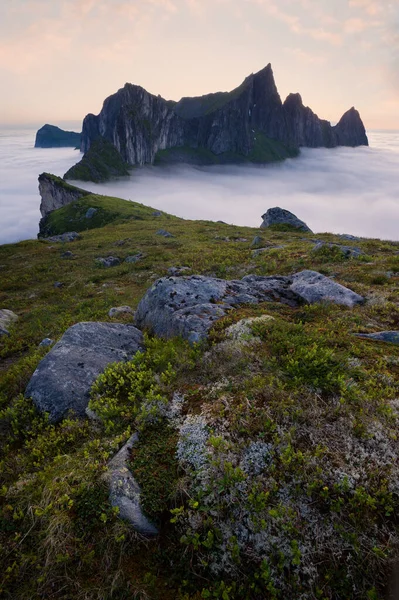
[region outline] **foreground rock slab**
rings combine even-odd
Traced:
[[[279,207],[275,207],[268,210],[262,217],[263,221],[260,227],[263,228],[267,228],[274,225],[287,225],[300,231],[312,233],[311,229],[301,220],[288,210]]]
[[[134,528],[138,532],[147,537],[152,537],[158,535],[158,530],[148,519],[142,511],[140,501],[141,490],[137,482],[129,469],[128,465],[131,451],[134,445],[138,440],[138,436],[136,432],[113,458],[108,465],[108,469],[104,477],[109,487],[109,496],[111,505],[119,509],[119,517],[129,522]]]
[[[135,323],[140,328],[146,328],[157,335],[166,338],[180,335],[191,342],[198,342],[207,337],[207,333],[214,322],[224,316],[230,310],[239,304],[256,304],[262,302],[279,301],[295,307],[305,302],[313,303],[326,301],[348,306],[353,306],[364,301],[362,297],[341,285],[314,271],[304,271],[290,277],[264,277],[249,275],[240,280],[229,281],[196,275],[179,277],[165,277],[156,281],[139,303],[135,317]]]
[[[39,411],[49,413],[50,422],[56,422],[62,419],[69,411],[73,411],[77,416],[84,416],[89,400],[89,392],[94,381],[109,363],[129,360],[137,351],[143,348],[143,338],[141,332],[131,325],[94,322],[83,322],[70,327],[63,336],[41,362],[33,374],[25,392],[25,397],[31,397]]]

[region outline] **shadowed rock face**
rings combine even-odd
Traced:
[[[359,112],[353,107],[344,114],[338,124],[333,128],[336,142],[336,145],[355,147],[361,145],[368,145],[368,141],[363,123],[362,123]]]
[[[153,163],[158,151],[175,148],[203,149],[215,157],[233,157],[256,162],[265,162],[294,155],[293,151],[301,146],[312,147],[346,145],[354,146],[368,143],[359,114],[352,108],[334,128],[329,122],[318,118],[308,107],[304,107],[299,94],[292,94],[282,103],[276,87],[271,66],[269,65],[257,73],[250,75],[240,86],[231,92],[216,93],[194,98],[183,98],[178,103],[150,94],[140,86],[127,84],[115,94],[106,99],[99,115],[88,114],[84,120],[82,136],[81,151],[86,152],[100,135],[115,145],[124,160],[131,165]],[[179,159],[184,161],[184,151]]]

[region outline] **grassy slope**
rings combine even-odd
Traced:
[[[108,309],[124,304],[134,307],[155,279],[166,274],[168,266],[188,265],[193,272],[235,279],[247,274],[288,274],[307,268],[317,269],[369,298],[367,305],[351,310],[326,306],[306,311],[275,304],[239,310],[214,329],[213,341],[223,339],[223,327],[242,316],[271,312],[278,321],[275,331],[260,331],[261,346],[237,358],[215,355],[211,365],[200,350],[191,358],[186,347],[175,342],[149,352],[149,359],[158,352],[162,358],[146,366],[150,386],[154,370],[165,370],[167,362],[174,364],[176,375],[166,379],[161,392],[168,397],[175,388],[184,391],[189,399],[187,410],[197,414],[204,407],[215,423],[222,418],[237,439],[264,436],[272,420],[291,434],[292,456],[286,456],[278,469],[288,478],[292,469],[304,471],[297,458],[307,447],[306,437],[295,437],[295,428],[321,415],[330,425],[338,422],[333,393],[322,378],[321,391],[315,391],[315,378],[326,375],[325,367],[307,356],[294,356],[307,370],[284,358],[290,338],[306,349],[306,339],[335,355],[321,354],[332,373],[331,386],[338,385],[340,373],[366,393],[367,400],[354,396],[347,410],[353,412],[352,426],[360,439],[372,418],[388,419],[387,402],[398,396],[399,348],[392,345],[371,343],[352,336],[352,332],[399,328],[398,279],[384,275],[389,271],[399,272],[398,244],[369,239],[356,243],[367,255],[361,260],[343,260],[335,253],[311,254],[312,243],[303,240],[303,233],[261,231],[266,246],[283,244],[287,247],[252,257],[249,243],[259,230],[213,223],[186,221],[168,215],[152,217],[152,210],[137,204],[91,196],[60,212],[64,223],[92,205],[99,209],[99,225],[113,218],[114,223],[82,233],[82,240],[63,245],[31,240],[0,247],[1,292],[0,307],[14,310],[20,317],[10,336],[0,340],[0,530],[1,592],[5,598],[103,599],[146,598],[197,600],[201,597],[245,598],[244,592],[234,592],[232,582],[220,583],[195,561],[209,550],[187,537],[182,546],[165,509],[180,505],[188,482],[173,471],[174,433],[148,431],[148,444],[138,449],[133,465],[145,489],[146,510],[163,525],[160,539],[149,544],[142,541],[112,514],[100,477],[109,458],[137,425],[135,411],[127,410],[123,394],[112,426],[69,420],[55,426],[48,425],[20,395],[46,349],[37,349],[44,336],[58,339],[71,324],[86,320],[108,321]],[[370,508],[367,494],[351,507],[355,524],[351,536],[374,519],[385,519],[392,531],[396,526],[389,514],[389,494],[377,472],[375,496],[386,502],[384,510]],[[377,566],[365,576],[368,598],[382,598],[381,590],[389,575],[389,544],[374,539]],[[340,588],[344,579],[327,556],[323,592],[308,598],[347,598],[349,591]],[[95,257],[112,255],[123,258],[140,251],[146,255],[142,261],[105,270],[96,265]],[[325,488],[309,475],[315,502],[328,507]],[[269,581],[266,593],[247,597],[277,598]],[[168,240],[154,234],[161,227],[176,235]],[[354,375],[347,366],[349,359],[362,366]],[[67,260],[60,257],[65,250],[71,250],[75,257]],[[317,238],[338,242],[336,237],[325,233]],[[161,503],[156,497],[177,486]],[[244,565],[240,578],[244,581],[251,567]],[[324,459],[315,459],[323,478]],[[226,473],[215,473],[215,481],[226,480]],[[153,477],[148,480],[142,466],[146,464]],[[56,280],[64,283],[63,288],[53,288]],[[264,568],[260,580],[268,582]],[[306,333],[296,328],[303,322]],[[248,242],[234,241],[246,236]],[[272,413],[263,415],[266,406]],[[295,390],[289,384],[295,378]]]
[[[293,148],[289,148],[280,142],[269,138],[260,132],[255,133],[256,138],[253,149],[250,154],[246,156],[232,152],[228,152],[217,155],[210,150],[203,148],[192,148],[187,146],[171,148],[163,150],[159,150],[156,154],[154,164],[159,165],[171,164],[184,162],[191,164],[209,165],[226,164],[235,164],[249,162],[263,164],[282,160],[298,156],[300,150]]]
[[[125,163],[120,154],[114,145],[103,138],[98,138],[91,146],[89,150],[77,164],[72,167],[65,173],[64,178],[74,180],[85,181],[104,182],[114,177],[125,176],[129,176],[129,166]]]

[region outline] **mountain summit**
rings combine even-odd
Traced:
[[[240,86],[230,92],[220,92],[197,97],[186,97],[177,102],[169,101],[149,93],[141,87],[127,83],[123,88],[106,99],[98,116],[91,114],[84,117],[81,150],[86,153],[100,135],[117,148],[125,162],[131,165],[153,164],[157,162],[171,162],[222,163],[247,161],[263,163],[295,156],[301,147],[327,147],[368,145],[365,129],[359,114],[355,109],[349,110],[334,128],[329,121],[320,119],[309,107],[304,106],[300,94],[291,94],[282,102],[275,83],[272,68],[270,64],[260,71],[247,77]]]

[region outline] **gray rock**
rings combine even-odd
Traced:
[[[117,307],[114,307],[109,310],[108,315],[108,316],[112,318],[117,317],[122,314],[128,314],[133,315],[134,311],[128,306],[121,306]]]
[[[144,254],[140,252],[134,255],[128,256],[125,260],[126,263],[130,263],[133,264],[137,262],[143,258],[144,256]]]
[[[376,341],[380,341],[384,342],[391,343],[398,345],[399,343],[399,331],[385,331],[381,332],[368,334],[359,333],[361,334],[354,334],[360,337]]]
[[[156,232],[156,235],[162,236],[166,238],[176,237],[168,231],[161,229]]]
[[[49,412],[50,422],[56,422],[60,420],[71,410],[78,416],[84,416],[89,399],[90,388],[97,377],[109,363],[129,360],[135,353],[143,347],[143,340],[141,332],[131,325],[93,322],[83,322],[70,327],[41,362],[33,374],[25,392],[25,397],[31,397],[38,410],[42,412]]]
[[[267,228],[274,225],[287,225],[299,230],[300,231],[308,232],[312,233],[311,229],[304,222],[297,218],[294,214],[287,210],[277,207],[268,209],[266,213],[262,216],[263,221],[260,227],[263,228]]]
[[[319,302],[331,302],[335,304],[351,307],[365,302],[364,298],[347,288],[337,283],[317,272],[309,270],[305,270],[294,275],[292,284],[290,289],[311,304]]]
[[[259,247],[262,243],[263,241],[261,237],[259,236],[255,236],[253,240],[252,239],[251,247]]]
[[[74,255],[71,251],[67,251],[61,254],[61,258],[64,259],[73,258],[74,256]]]
[[[318,241],[311,251],[316,253],[324,247],[333,248],[338,248],[341,252],[346,258],[357,258],[363,254],[359,248],[346,246],[332,243],[328,243],[323,241]]]
[[[190,267],[185,266],[182,266],[178,267],[169,267],[167,271],[168,275],[172,276],[176,276],[176,277],[184,275],[188,271],[190,271]]]
[[[105,258],[101,257],[96,258],[96,262],[103,266],[104,268],[108,268],[116,266],[120,264],[120,259],[116,257],[110,256]]]
[[[276,301],[280,300],[293,306],[297,306],[301,301],[298,296],[289,290],[291,279],[284,277],[266,277],[246,276],[242,281],[230,281],[195,275],[183,277],[167,277],[157,280],[141,301],[136,312],[135,321],[138,327],[146,327],[156,334],[166,338],[180,335],[191,341],[199,341],[206,338],[208,330],[216,320],[222,317],[233,307],[241,303],[256,303],[266,301]]]
[[[0,336],[7,335],[9,335],[8,327],[14,323],[18,320],[18,316],[12,311],[8,309],[0,309]]]
[[[87,211],[85,215],[86,220],[87,219],[91,219],[98,211],[99,210],[93,207],[90,207]]]
[[[228,225],[227,224],[227,223],[221,220],[218,220],[217,223],[222,224]]]
[[[161,211],[157,210],[153,212],[152,215],[152,216],[157,217],[163,216],[162,215],[163,213]]]
[[[167,338],[179,335],[193,342],[198,342],[206,338],[210,328],[215,321],[226,315],[228,311],[240,304],[273,301],[280,301],[294,307],[306,302],[312,303],[327,301],[348,306],[364,302],[362,297],[322,275],[313,271],[304,271],[291,277],[263,277],[249,275],[240,280],[227,281],[198,275],[179,277],[165,277],[157,280],[147,292],[139,304],[135,317],[135,323],[140,328],[147,328],[156,335]]]
[[[48,347],[54,344],[54,341],[52,339],[48,338],[45,338],[40,342],[39,347]]]
[[[58,243],[71,242],[82,238],[81,237],[77,232],[67,232],[65,233],[45,238],[42,238],[46,241]]]
[[[152,537],[157,535],[158,531],[154,524],[149,521],[142,511],[140,501],[141,491],[139,485],[133,476],[128,466],[132,448],[138,441],[138,435],[135,433],[108,464],[108,469],[104,477],[109,487],[109,497],[111,505],[119,509],[119,517],[127,521],[141,534],[147,537]]]

